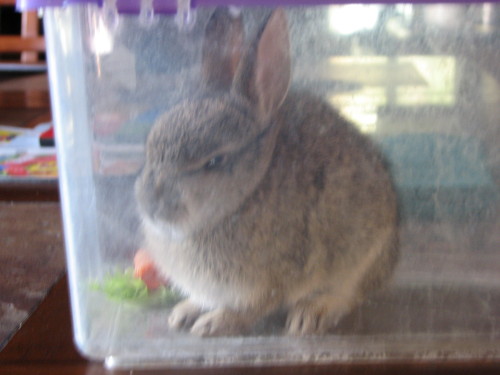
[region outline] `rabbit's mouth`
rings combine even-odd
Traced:
[[[160,219],[154,219],[149,216],[145,216],[144,220],[144,224],[151,229],[158,235],[167,237],[171,240],[180,241],[187,237],[187,232],[182,225]]]
[[[144,221],[147,221],[149,224],[159,228],[159,229],[168,231],[172,230],[185,232],[188,226],[187,222],[189,217],[186,207],[181,203],[173,204],[170,202],[164,204],[158,201],[154,201],[149,199],[139,199],[144,197],[138,196],[138,209]]]
[[[155,222],[160,223],[163,225],[177,227],[181,227],[185,226],[188,217],[186,207],[181,206],[173,208],[169,206],[165,208],[163,204],[159,204],[153,209],[150,215],[151,219]]]
[[[180,196],[171,191],[167,194],[163,191],[152,195],[147,193],[148,189],[141,189],[139,183],[136,188],[136,199],[138,204],[138,208],[142,216],[148,217],[153,222],[163,223],[166,225],[182,226],[189,216],[187,210],[186,206],[181,200]]]

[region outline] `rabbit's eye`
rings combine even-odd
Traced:
[[[209,171],[217,169],[221,167],[224,163],[226,159],[226,156],[224,155],[218,155],[212,158],[207,162],[205,164],[203,167],[204,170]]]

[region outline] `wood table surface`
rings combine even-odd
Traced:
[[[89,375],[110,374],[300,374],[399,374],[405,375],[422,374],[500,374],[500,360],[483,361],[409,362],[339,363],[327,365],[310,365],[267,367],[243,367],[131,370],[107,370],[102,363],[89,362],[77,352],[73,343],[67,281],[64,271],[64,255],[59,203],[55,182],[0,182],[0,234],[3,244],[0,248],[0,299],[13,301],[6,304],[16,309],[18,321],[10,329],[9,340],[0,353],[0,375],[32,375],[85,374]],[[51,118],[45,76],[34,76],[30,86],[30,77],[21,77],[22,86],[10,81],[0,81],[0,122],[20,126],[31,126]]]

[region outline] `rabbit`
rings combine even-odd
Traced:
[[[287,311],[284,333],[292,335],[322,335],[334,329],[340,319],[360,303],[365,295],[383,285],[392,273],[398,258],[398,214],[396,194],[387,164],[375,146],[323,100],[307,92],[295,92],[291,87],[291,59],[286,12],[279,7],[271,13],[255,38],[244,49],[243,20],[223,8],[215,10],[206,27],[202,47],[202,87],[199,92],[163,114],[153,126],[147,140],[145,166],[135,182],[135,194],[142,222],[144,245],[158,268],[187,298],[173,307],[168,319],[169,329],[187,330],[198,336],[225,336],[248,334],[257,323],[275,311]]]

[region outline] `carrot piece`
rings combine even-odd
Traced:
[[[139,278],[144,282],[149,290],[154,290],[158,288],[163,285],[167,285],[168,281],[163,278],[157,269],[153,261],[145,249],[139,249],[134,257],[134,277]]]

